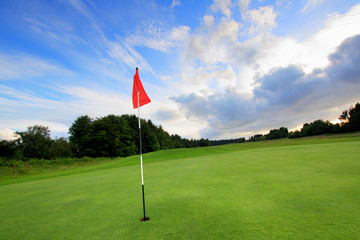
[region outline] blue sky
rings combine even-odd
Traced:
[[[131,103],[132,85],[135,68],[139,67],[140,78],[152,102],[141,108],[142,117],[151,120],[172,134],[178,134],[183,137],[216,139],[246,137],[284,126],[293,129],[317,119],[336,120],[341,112],[360,100],[360,71],[358,65],[360,58],[360,1],[350,0],[278,0],[274,1],[264,0],[175,0],[161,1],[143,0],[121,1],[71,0],[40,0],[24,1],[2,0],[0,4],[0,138],[9,140],[14,131],[25,130],[30,126],[41,124],[50,128],[53,137],[67,136],[68,129],[78,116],[85,115],[95,118],[113,114],[137,114]]]

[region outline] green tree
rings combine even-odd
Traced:
[[[49,157],[50,159],[63,158],[72,157],[73,155],[71,147],[69,143],[65,138],[61,137],[51,141],[49,152]]]
[[[346,123],[348,122],[349,118],[349,111],[348,110],[344,110],[338,119],[341,121],[342,121]]]
[[[156,135],[160,145],[160,148],[163,150],[170,149],[174,148],[173,143],[169,134],[163,129],[161,125],[159,127],[155,128],[154,127],[155,133]]]
[[[354,107],[350,107],[349,112],[348,110],[349,119],[348,117],[348,122],[350,129],[350,131],[354,132],[356,131],[360,131],[360,103],[357,103]]]
[[[181,148],[185,147],[182,142],[182,140],[180,136],[176,134],[172,134],[174,135],[171,135],[171,137],[173,144],[174,148]]]
[[[350,110],[344,110],[338,119],[342,121],[340,131],[343,132],[351,132],[360,131],[360,103],[356,103],[355,106],[352,106],[348,109]]]
[[[49,150],[51,142],[50,136],[50,132],[49,128],[39,125],[34,126],[30,127],[29,126],[27,131],[22,132],[18,131],[16,133],[19,137],[18,142],[22,151],[23,156],[27,158],[49,159]]]
[[[16,141],[1,140],[0,143],[0,157],[7,157],[9,158],[13,156],[18,148],[16,142]]]
[[[211,145],[209,139],[207,139],[201,138],[199,141],[199,146],[201,147],[210,146]]]
[[[82,157],[84,153],[87,148],[87,143],[86,136],[89,132],[90,131],[90,127],[92,124],[92,120],[89,116],[85,115],[86,116],[80,116],[72,125],[69,129],[69,133],[70,135],[69,140],[72,145],[73,151],[76,157]]]
[[[154,124],[149,120],[148,121],[141,119],[141,131],[142,137],[141,135],[142,141],[142,147],[143,153],[152,152],[162,149],[160,147],[159,141],[154,130],[155,128]]]
[[[266,140],[266,137],[264,135],[260,134],[256,134],[256,135],[250,137],[248,141],[253,141],[251,142],[257,141],[261,141]]]
[[[108,116],[95,120],[91,126],[88,133],[85,138],[86,146],[89,146],[83,151],[86,156],[98,157],[102,156],[106,157],[127,156],[135,154],[137,149],[132,138],[131,139],[132,133],[131,129],[125,118],[118,116],[112,115],[108,115]]]
[[[301,135],[302,137],[309,136],[318,135],[334,133],[332,131],[332,125],[329,121],[325,121],[321,119],[320,119],[308,124],[309,123],[304,124],[302,129],[301,130]]]
[[[295,130],[295,131],[290,132],[288,136],[290,138],[300,138],[301,136],[301,134],[299,130]]]
[[[265,135],[266,139],[270,140],[275,139],[284,138],[288,137],[288,135],[289,133],[287,128],[283,127],[279,128],[281,129],[276,129],[270,130],[269,134]]]

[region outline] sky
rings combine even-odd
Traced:
[[[132,85],[136,67],[143,85],[152,102],[141,108],[141,117],[161,126],[168,132],[186,138],[225,139],[247,137],[282,127],[293,129],[300,128],[302,124],[320,119],[335,121],[343,111],[360,101],[360,0],[195,0],[101,0],[1,0],[0,5],[0,139],[12,139],[14,131],[25,131],[29,126],[40,125],[49,127],[52,137],[67,137],[69,128],[79,116],[88,115],[94,119],[110,115],[137,114],[137,110],[132,108]]]

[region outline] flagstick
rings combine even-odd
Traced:
[[[141,132],[140,115],[140,102],[139,98],[140,92],[138,89],[137,93],[138,105],[138,117],[139,129],[140,147],[140,154],[141,172],[142,189],[143,205],[143,211],[144,217],[140,220],[142,221],[146,221],[150,220],[150,217],[146,217],[145,210],[145,201],[144,186],[143,169],[142,152]]]

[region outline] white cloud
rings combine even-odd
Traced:
[[[74,7],[77,11],[86,17],[91,18],[90,13],[88,9],[84,3],[82,1],[78,0],[68,0],[68,3]]]
[[[314,69],[326,67],[329,63],[328,57],[330,53],[334,52],[343,40],[356,34],[360,34],[360,30],[357,26],[360,21],[360,4],[353,7],[346,13],[342,15],[338,14],[338,13],[328,16],[324,23],[324,28],[319,31],[309,38],[301,42],[301,41],[291,37],[276,37],[268,38],[268,41],[272,43],[270,47],[263,49],[264,53],[263,57],[258,59],[258,65],[260,66],[258,70],[262,75],[276,67],[285,67],[289,65],[296,64],[301,65],[306,73],[311,73]]]
[[[193,84],[197,86],[204,86],[204,90],[208,90],[206,94],[211,94],[211,90],[207,89],[207,85],[211,85],[218,91],[234,87],[236,84],[236,79],[237,79],[236,75],[231,66],[227,66],[226,68],[222,69],[212,69],[206,70],[208,69],[199,68],[196,73],[188,79],[192,82],[189,84]]]
[[[20,119],[11,120],[5,119],[0,119],[0,124],[5,124],[13,129],[16,129],[16,131],[26,131],[28,127],[37,125],[41,125],[47,127],[49,127],[50,132],[50,136],[53,138],[60,137],[67,137],[68,135],[69,126],[67,124],[61,123],[54,121],[48,120],[50,121],[40,119],[32,118],[22,118]],[[10,134],[15,132],[11,130],[9,131],[5,129],[0,130],[0,138],[2,138],[5,140],[13,140],[18,138],[13,136]]]
[[[208,127],[200,131],[208,137],[221,138],[223,133],[252,131],[253,129],[266,130],[283,126],[294,128],[301,122],[306,122],[325,117],[330,120],[337,114],[331,110],[335,107],[359,101],[358,93],[360,89],[360,72],[356,63],[360,61],[360,34],[344,41],[330,57],[331,64],[324,69],[309,74],[305,73],[300,65],[295,65],[274,69],[263,76],[259,79],[252,98],[246,98],[235,89],[229,88],[225,91],[215,91],[207,95],[202,95],[196,92],[172,98],[185,113],[187,118],[208,123]]]
[[[233,46],[237,42],[237,38],[240,26],[240,24],[233,20],[222,20],[219,24],[215,25],[207,25],[196,34],[192,36],[187,46],[186,53],[185,51],[186,57],[190,60],[199,59],[202,63],[206,64],[215,64],[219,62],[225,62],[229,61],[229,46]]]
[[[171,5],[170,8],[175,8],[177,6],[181,6],[180,0],[173,0]]]
[[[206,15],[203,17],[204,23],[206,26],[210,26],[214,24],[214,17],[211,15]]]
[[[250,27],[249,32],[251,34],[255,32],[266,32],[270,31],[274,28],[275,28],[277,24],[275,20],[277,16],[272,6],[268,6],[264,7],[260,7],[259,9],[250,10],[247,12],[247,16],[250,20],[253,25]]]
[[[317,68],[324,68],[329,64],[328,55],[346,38],[360,33],[357,23],[360,22],[360,4],[353,7],[344,15],[336,14],[328,16],[325,22],[324,28],[308,39],[300,41],[292,37],[278,37],[273,34],[259,35],[254,35],[247,40],[242,42],[238,40],[240,33],[241,24],[233,20],[222,20],[218,23],[206,24],[200,28],[191,38],[185,52],[186,56],[186,61],[200,60],[203,68],[216,64],[230,65],[239,73],[238,78],[239,84],[244,88],[250,90],[252,89],[251,85],[255,83],[256,77],[260,77],[267,73],[272,69],[278,67],[285,67],[292,64],[296,64],[301,65],[306,73],[310,73]],[[276,14],[271,7],[266,7],[255,10],[249,10],[249,20],[253,22],[258,30],[264,28],[268,30],[276,26]],[[188,77],[192,75],[190,70],[185,72]],[[263,16],[259,13],[265,13]]]
[[[109,114],[124,113],[130,113],[132,108],[131,100],[130,96],[117,93],[112,91],[101,89],[96,90],[84,87],[67,87],[60,87],[59,90],[69,95],[73,98],[69,104],[79,113],[83,115],[88,115],[93,117],[104,116]]]
[[[360,91],[357,76],[358,72],[354,66],[357,58],[352,57],[350,62],[349,53],[357,54],[355,45],[345,48],[350,50],[344,55],[333,55],[329,57],[345,39],[360,33],[356,23],[360,22],[360,4],[353,7],[345,14],[334,14],[327,16],[322,29],[309,38],[302,41],[293,37],[277,37],[272,31],[277,25],[276,20],[277,14],[271,6],[247,11],[247,18],[243,20],[250,22],[250,32],[261,34],[250,34],[246,40],[241,40],[241,27],[249,25],[245,22],[244,24],[225,18],[217,21],[206,14],[203,20],[204,24],[199,27],[191,37],[185,53],[186,64],[193,67],[186,67],[182,74],[182,79],[189,90],[178,88],[178,94],[174,95],[171,99],[178,103],[188,120],[206,123],[208,127],[199,129],[201,136],[220,138],[238,133],[253,132],[255,128],[259,131],[284,126],[292,128],[302,123],[320,118],[333,120],[337,113],[327,111],[335,106],[342,106],[359,100],[355,92]],[[339,58],[348,63],[342,65],[337,63],[335,67],[329,67]],[[353,79],[346,82],[340,82],[334,79]],[[339,71],[344,74],[329,78],[330,74],[335,75]],[[337,52],[345,52],[344,47]],[[265,123],[262,119],[269,119]]]
[[[103,66],[93,67],[98,64],[97,59],[101,59],[103,65],[121,66],[123,73],[129,67],[134,68],[134,66],[138,66],[147,71],[154,73],[147,61],[135,50],[131,44],[127,44],[126,41],[117,35],[109,37],[103,31],[105,24],[98,20],[84,2],[77,0],[73,0],[66,2],[87,22],[82,27],[89,30],[81,35],[78,34],[77,29],[61,17],[55,15],[50,17],[46,15],[27,17],[23,19],[35,32],[43,38],[45,42],[57,50],[61,49],[62,54],[66,54],[75,66],[80,62],[85,63],[81,65],[83,69],[89,66],[88,70],[99,75],[111,75],[109,72],[104,70]],[[178,37],[179,33],[175,31],[171,35],[173,38]],[[115,42],[112,38],[116,38]]]
[[[320,5],[324,2],[326,1],[324,0],[307,0],[306,4],[305,5],[302,10],[302,12],[306,14],[310,12],[314,9]]]
[[[170,52],[174,48],[183,45],[186,40],[188,39],[189,35],[190,27],[182,25],[182,26],[173,27],[170,29],[163,27],[159,24],[152,22],[153,23],[143,25],[136,30],[135,33],[128,36],[125,41],[130,46],[143,46],[164,52]]]
[[[58,100],[53,100],[43,97],[31,92],[25,92],[1,85],[1,89],[0,93],[3,97],[0,106],[2,109],[3,118],[0,119],[0,126],[6,126],[11,129],[24,130],[29,126],[39,124],[49,126],[50,130],[58,132],[67,132],[70,124],[77,117],[81,115],[88,115],[92,117],[98,117],[110,114],[132,114],[131,97],[107,90],[98,88],[97,90],[83,87],[56,86],[58,93],[68,96]]]
[[[108,43],[107,41],[107,52],[110,57],[118,64],[124,64],[128,67],[134,68],[134,66],[136,66],[144,70],[154,73],[147,61],[131,46],[124,44],[120,41],[114,42],[109,41]]]
[[[216,11],[221,11],[223,14],[229,18],[231,17],[231,8],[232,4],[231,0],[214,0],[214,2],[210,7],[213,11],[218,12]]]
[[[251,1],[252,0],[238,0],[238,2],[240,9],[241,13],[244,14],[246,10],[247,10],[249,5]]]
[[[15,132],[9,129],[10,128],[6,128],[4,129],[0,129],[0,139],[3,140],[13,140],[17,139]]]
[[[21,54],[12,55],[0,53],[0,80],[5,80],[20,79],[27,78],[27,79],[35,77],[41,77],[51,75],[61,75],[68,76],[71,72],[55,64],[49,63],[49,61],[41,59],[37,57],[29,55]]]
[[[340,14],[336,13],[328,16],[325,22],[325,27],[308,40],[309,51],[308,52],[316,62],[320,61],[325,65],[324,57],[327,57],[328,54],[334,51],[337,46],[345,39],[360,33],[360,29],[358,24],[360,21],[360,3],[350,9],[346,14]],[[325,62],[328,63],[328,61]]]

